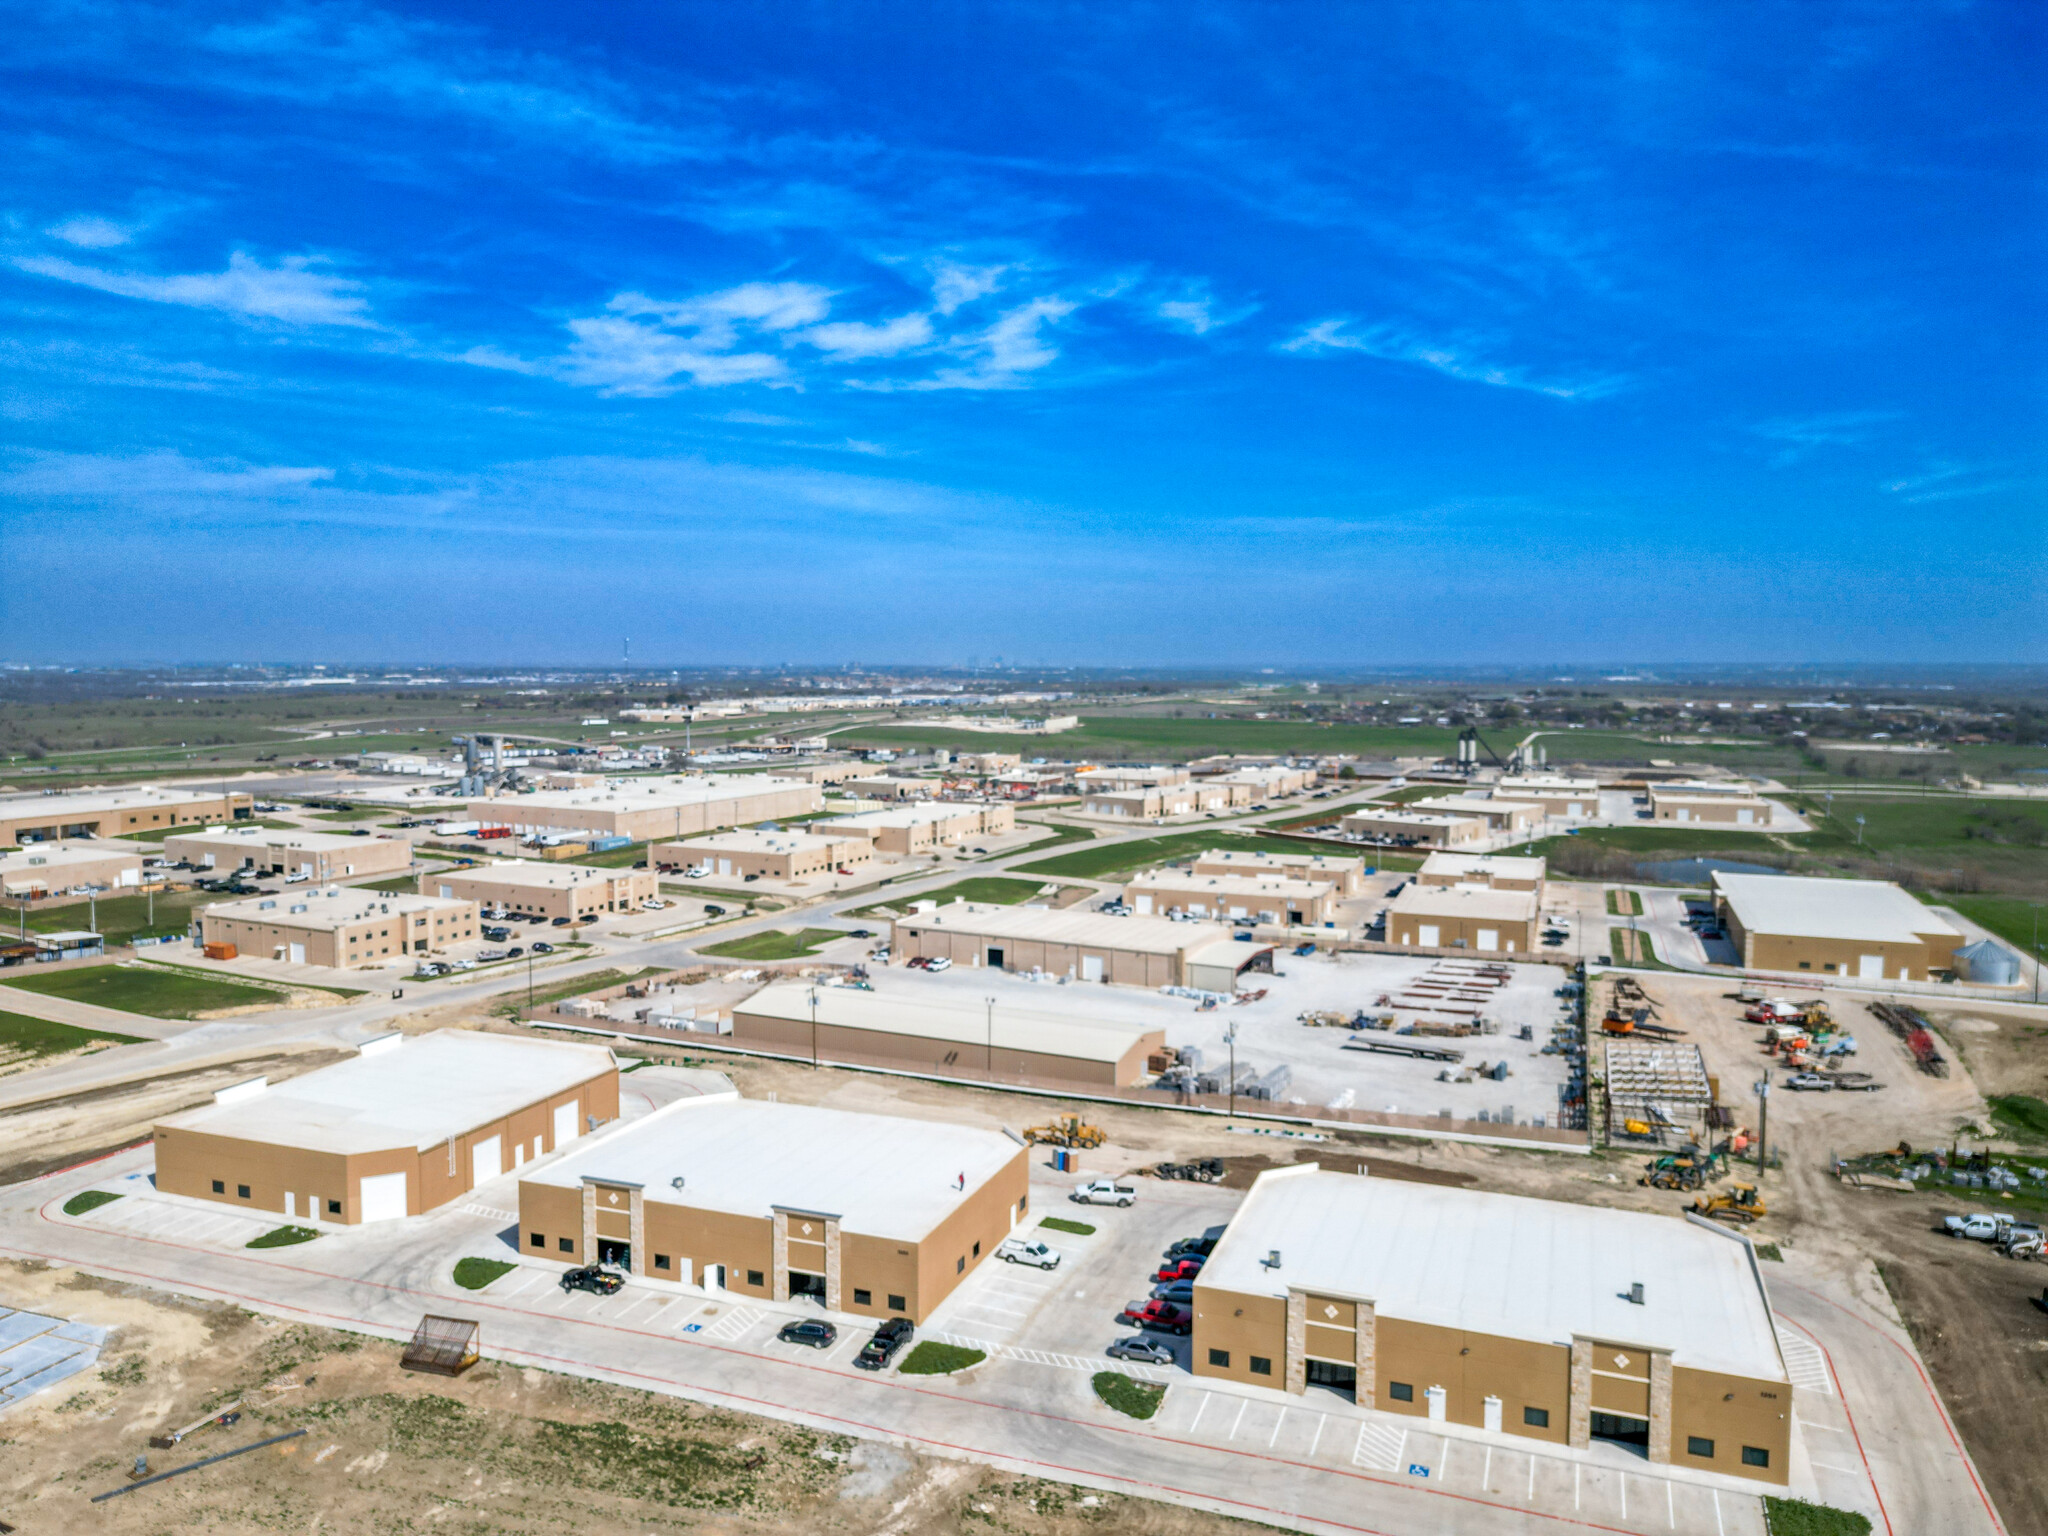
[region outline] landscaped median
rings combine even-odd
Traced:
[[[950,1375],[978,1364],[986,1359],[985,1351],[926,1340],[917,1343],[897,1368],[900,1375]]]
[[[123,1197],[118,1193],[97,1190],[88,1190],[68,1199],[62,1208],[65,1215],[80,1216]]]
[[[244,1247],[251,1249],[268,1249],[295,1245],[314,1240],[321,1235],[316,1228],[293,1225],[285,1225],[273,1229],[249,1241]]]
[[[456,1284],[467,1290],[481,1290],[517,1267],[511,1262],[473,1257],[467,1257],[458,1261],[454,1267],[452,1276]]]
[[[1868,1536],[1873,1528],[1869,1519],[1862,1514],[1814,1504],[1801,1500],[1767,1495],[1763,1500],[1768,1536]]]
[[[1093,1376],[1092,1385],[1097,1397],[1109,1407],[1132,1418],[1142,1420],[1150,1419],[1158,1410],[1166,1391],[1163,1385],[1140,1382],[1131,1377],[1117,1371],[1100,1371]]]

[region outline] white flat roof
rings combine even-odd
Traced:
[[[1332,888],[1329,883],[1275,876],[1239,875],[1215,875],[1166,870],[1146,872],[1135,877],[1127,884],[1127,890],[1211,891],[1219,895],[1270,896],[1310,899],[1329,894]]]
[[[597,1076],[616,1065],[609,1048],[454,1029],[419,1036],[270,1087],[250,1098],[204,1106],[158,1120],[160,1126],[331,1153],[354,1154],[400,1147],[422,1150],[491,1122]]]
[[[283,848],[314,852],[339,852],[379,840],[374,837],[360,838],[345,834],[314,832],[289,829],[236,828],[232,829],[196,829],[189,832],[174,832],[165,842],[198,843],[209,849]],[[398,840],[386,837],[383,841]]]
[[[1310,868],[1338,873],[1362,871],[1365,861],[1359,857],[1335,856],[1309,852],[1295,853],[1254,852],[1231,850],[1209,850],[1197,856],[1196,865],[1214,864],[1252,869],[1270,870]]]
[[[1706,805],[1760,805],[1768,803],[1747,789],[1725,792],[1700,790],[1689,787],[1678,789],[1669,786],[1652,785],[1647,792],[1652,802]]]
[[[1400,825],[1415,825],[1438,827],[1460,822],[1483,821],[1483,817],[1408,811],[1395,808],[1381,809],[1367,805],[1343,817],[1344,822],[1371,822]]]
[[[896,927],[908,929],[947,929],[973,934],[1113,950],[1171,953],[1189,950],[1230,935],[1227,928],[1213,923],[1179,922],[1162,917],[1141,916],[1115,917],[1074,909],[1055,909],[955,902],[928,913],[918,913],[896,920]]]
[[[830,837],[811,832],[789,831],[771,832],[759,829],[740,829],[731,831],[692,837],[661,845],[672,848],[721,850],[735,852],[769,852],[784,853],[818,851],[847,843],[847,838]]]
[[[1390,913],[1519,921],[1533,921],[1539,905],[1534,891],[1503,890],[1474,886],[1427,886],[1412,882],[1388,907]]]
[[[1745,932],[1839,940],[1916,943],[1924,936],[1945,937],[1961,942],[1962,936],[1949,922],[1890,882],[1809,877],[1736,874],[1715,871],[1712,884],[1728,901]]]
[[[1513,879],[1542,880],[1546,875],[1547,861],[1544,857],[1463,854],[1440,851],[1429,853],[1420,869],[1419,874],[1460,876],[1487,873]]]
[[[646,810],[730,801],[794,790],[816,790],[808,781],[761,775],[710,775],[700,776],[625,779],[585,789],[547,790],[470,800],[466,803],[471,817],[495,811],[513,812],[522,805],[554,809]]]
[[[1022,1149],[999,1132],[945,1123],[717,1095],[682,1100],[589,1139],[523,1182],[578,1189],[585,1177],[641,1185],[647,1201],[766,1219],[777,1206],[839,1217],[843,1231],[920,1241],[1019,1155]],[[955,1188],[964,1173],[965,1191]]]
[[[147,786],[136,786],[127,788],[71,791],[55,794],[17,794],[0,796],[0,820],[25,820],[48,812],[51,821],[114,811],[220,801],[224,796],[223,790],[178,790]],[[247,792],[226,791],[248,799]]]
[[[1761,1285],[1745,1240],[1682,1219],[1335,1172],[1298,1164],[1261,1175],[1196,1281],[1198,1295],[1207,1288],[1284,1298],[1290,1286],[1366,1299],[1385,1317],[1563,1346],[1575,1336],[1669,1350],[1675,1365],[1769,1381],[1787,1380]],[[1643,1305],[1626,1299],[1635,1283],[1644,1285]],[[1275,1249],[1282,1258],[1278,1270],[1261,1263]]]
[[[95,840],[79,843],[33,843],[21,848],[0,850],[0,872],[11,875],[31,869],[47,869],[124,859],[140,862],[144,851],[134,844]]]
[[[824,827],[874,828],[919,826],[978,816],[991,807],[988,802],[930,802],[871,811],[833,818],[814,824]]]
[[[1598,792],[1598,785],[1595,779],[1547,775],[1529,776],[1503,776],[1494,786],[1496,792],[1522,791],[1541,794],[1589,794]]]
[[[205,906],[204,915],[247,921],[328,930],[346,923],[470,905],[465,900],[386,892],[350,887],[331,887],[324,890],[299,889],[273,897],[249,897]]]
[[[978,998],[912,1000],[895,993],[886,997],[852,988],[785,983],[768,986],[734,1007],[733,1012],[808,1023],[812,1016],[810,994],[817,992],[817,1021],[824,1024],[982,1046],[988,1040],[992,1021],[995,1046],[1113,1064],[1143,1040],[1161,1034],[1162,1026],[1145,1027],[1128,1023],[1084,1021],[1065,1014],[1023,1010],[1004,1004],[990,1012]]]
[[[462,879],[509,887],[560,890],[595,881],[628,877],[634,874],[634,870],[520,860],[469,867],[443,867],[430,872],[430,880]]]

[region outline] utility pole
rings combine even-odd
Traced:
[[[1767,1137],[1767,1113],[1770,1084],[1767,1078],[1758,1082],[1755,1090],[1759,1100],[1759,1126],[1757,1148],[1757,1175],[1760,1184],[1765,1170]]]
[[[818,991],[816,986],[812,986],[808,994],[811,1013],[811,1038],[813,1059],[812,1064],[815,1071],[818,1065],[817,1021]]]
[[[534,982],[533,973],[534,957],[530,949],[527,956],[529,964],[529,1014],[534,1009]]]
[[[2040,906],[2036,904],[2032,906],[2033,918],[2033,956],[2035,964],[2034,1002],[2040,1003],[2041,959],[2040,928]]]
[[[1237,1031],[1237,1027],[1234,1022],[1227,1028],[1225,1037],[1229,1052],[1229,1117],[1234,1120],[1235,1110],[1235,1061],[1234,1048]]]

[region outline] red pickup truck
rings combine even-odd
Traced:
[[[1194,1279],[1201,1271],[1204,1261],[1200,1256],[1187,1255],[1164,1262],[1152,1278],[1159,1283]]]
[[[1193,1318],[1190,1308],[1155,1299],[1129,1302],[1121,1314],[1121,1321],[1145,1328],[1181,1335],[1190,1334]]]

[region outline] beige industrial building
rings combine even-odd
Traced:
[[[1250,852],[1230,850],[1210,850],[1198,856],[1191,867],[1197,875],[1240,875],[1279,876],[1331,885],[1339,898],[1353,898],[1363,890],[1364,859],[1307,852],[1297,853]]]
[[[816,823],[816,830],[827,835],[869,837],[876,852],[902,857],[925,853],[944,846],[955,846],[981,838],[1000,837],[1015,830],[1014,808],[1005,802],[946,802],[869,811]]]
[[[90,840],[78,844],[32,843],[21,849],[0,850],[0,890],[7,898],[33,900],[83,889],[106,890],[137,888],[143,883],[143,855],[131,845]]]
[[[1191,953],[1230,937],[1228,928],[1212,923],[1172,921],[1163,917],[1112,917],[1075,909],[1055,910],[1034,906],[1014,907],[957,902],[894,921],[892,946],[897,959],[945,957],[957,965],[1068,975],[1083,981],[1103,981],[1142,986],[1190,985],[1187,962]]]
[[[1282,766],[1237,768],[1209,778],[1207,782],[1242,786],[1253,800],[1262,800],[1301,792],[1313,786],[1318,775],[1312,767],[1297,768]]]
[[[811,1296],[829,1312],[922,1321],[1030,1215],[1027,1150],[995,1130],[717,1094],[679,1100],[596,1137],[519,1182],[519,1230],[524,1256],[570,1264],[606,1262],[639,1277],[776,1302]]]
[[[1015,771],[1022,766],[1021,753],[988,751],[984,752],[963,752],[956,755],[954,765],[961,773],[978,777],[988,777]]]
[[[1784,972],[1815,972],[1872,981],[1926,981],[1936,972],[1953,969],[1953,955],[1966,938],[1930,908],[1891,882],[1808,877],[1735,874],[1717,871],[1712,875],[1715,909],[1745,968]]]
[[[860,780],[857,792],[864,798],[888,802],[930,800],[943,785],[940,779],[878,775]]]
[[[625,836],[634,840],[671,839],[727,827],[811,814],[823,809],[822,793],[816,784],[765,775],[712,775],[615,780],[591,789],[546,791],[469,800],[466,814],[487,825],[504,825],[521,835],[569,830]]]
[[[1539,900],[1535,892],[1459,885],[1443,886],[1412,884],[1387,907],[1386,942],[1418,948],[1463,948],[1485,953],[1527,953],[1537,948]]]
[[[1702,793],[1693,790],[1679,791],[1668,786],[1654,785],[1647,791],[1652,817],[1657,822],[1768,827],[1773,819],[1773,803],[1752,794]]]
[[[1504,776],[1495,783],[1491,793],[1497,798],[1542,805],[1548,816],[1564,819],[1582,819],[1596,817],[1600,809],[1598,783],[1591,778],[1575,778],[1557,775],[1529,775],[1525,776]]]
[[[253,814],[253,798],[245,793],[140,786],[116,789],[96,789],[0,796],[0,845],[80,838],[104,838],[156,831],[180,825],[230,822]]]
[[[1081,813],[1088,816],[1114,819],[1154,821],[1201,813],[1221,811],[1251,804],[1254,797],[1249,786],[1212,780],[1171,785],[1085,792]]]
[[[1538,804],[1471,795],[1426,798],[1411,802],[1408,808],[1419,813],[1451,815],[1477,818],[1484,823],[1489,833],[1497,835],[1516,835],[1539,830],[1548,817],[1544,807]]]
[[[832,835],[817,832],[744,829],[681,842],[658,844],[651,850],[658,867],[684,869],[701,867],[717,878],[743,878],[750,876],[784,882],[832,873],[842,868],[855,870],[871,862],[875,852],[873,840],[860,836]]]
[[[1542,857],[1432,853],[1425,860],[1416,876],[1417,884],[1430,887],[1476,886],[1505,891],[1533,892],[1541,904],[1547,871],[1547,861]]]
[[[405,838],[322,833],[249,827],[174,834],[163,841],[165,859],[229,873],[253,866],[257,873],[281,875],[322,883],[346,878],[408,872],[413,862],[413,845]]]
[[[1319,926],[1334,920],[1337,894],[1332,885],[1283,875],[1206,875],[1177,868],[1142,873],[1125,885],[1124,899],[1140,917],[1179,911],[1200,918],[1223,920],[1250,920],[1258,923]]]
[[[1099,790],[1109,792],[1185,785],[1191,781],[1192,773],[1184,767],[1118,765],[1079,770],[1074,776],[1077,787],[1085,793]]]
[[[1782,1486],[1788,1482],[1794,1395],[1754,1253],[1746,1237],[1708,1222],[1352,1175],[1300,1163],[1261,1174],[1194,1283],[1193,1374],[1301,1394],[1326,1391],[1376,1410],[1584,1450],[1599,1439],[1625,1446],[1655,1465],[1690,1467]]]
[[[527,918],[590,920],[605,914],[630,912],[658,894],[658,876],[652,869],[624,869],[511,860],[477,866],[444,868],[422,873],[419,882],[421,894],[460,900]]]
[[[1409,847],[1455,848],[1482,842],[1487,838],[1486,822],[1470,816],[1454,816],[1389,808],[1366,807],[1342,818],[1339,825],[1343,833],[1379,842]]]
[[[252,897],[208,906],[200,916],[201,938],[206,945],[231,944],[242,955],[308,965],[342,968],[380,965],[405,956],[421,955],[478,937],[478,907],[474,901],[376,892],[346,886],[293,892],[275,897]]]
[[[809,765],[777,766],[776,776],[821,785],[832,785],[881,775],[885,773],[885,765],[858,761],[848,761]]]
[[[1005,1004],[990,1008],[980,996],[905,997],[899,992],[884,995],[852,988],[785,983],[767,986],[733,1008],[731,1044],[794,1056],[884,1066],[940,1075],[962,1070],[1030,1077],[1044,1084],[1081,1089],[1137,1085],[1147,1079],[1147,1058],[1164,1047],[1164,1030],[1136,1025],[1085,1021],[1068,1014],[1025,1010]]]
[[[618,1070],[609,1048],[463,1030],[444,1030],[416,1037],[389,1035],[365,1044],[357,1057],[272,1086],[260,1078],[216,1093],[214,1103],[168,1117],[154,1127],[158,1190],[314,1223],[356,1224],[424,1214],[527,1162],[554,1153],[619,1113]]]

